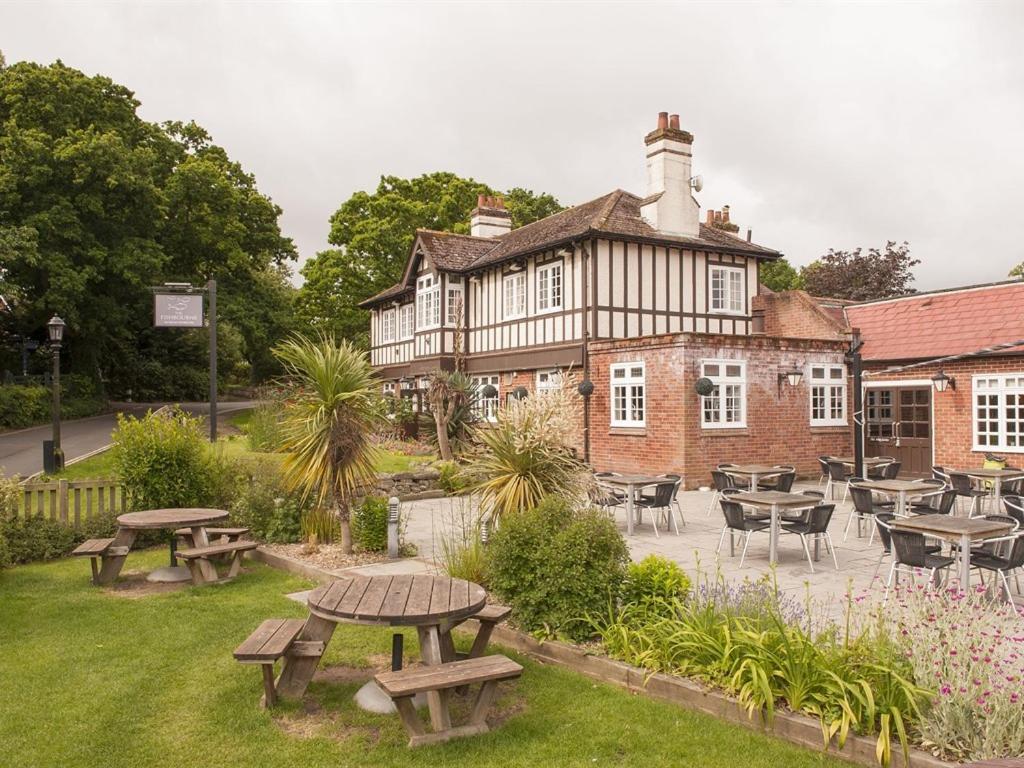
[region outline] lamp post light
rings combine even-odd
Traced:
[[[52,409],[52,449],[54,471],[58,471],[64,467],[64,459],[61,444],[61,424],[60,420],[61,402],[60,377],[60,353],[65,324],[59,316],[55,315],[49,321],[47,325],[50,343],[53,350],[53,367],[52,388],[53,392]]]

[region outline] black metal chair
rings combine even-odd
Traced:
[[[678,500],[678,494],[681,489],[682,481],[682,476],[677,474],[670,473],[666,473],[658,476],[667,480],[673,480],[676,484],[676,488],[672,500],[672,505],[678,513],[679,519],[685,527],[686,523],[681,506]],[[654,498],[654,491],[641,489],[640,496],[649,500]]]
[[[828,462],[831,460],[831,456],[823,455],[818,457],[817,461],[818,461],[820,468],[820,474],[818,484],[819,488],[823,483],[827,483],[829,476]]]
[[[785,522],[780,526],[784,532],[799,535],[812,573],[814,573],[813,562],[808,544],[808,536],[813,540],[824,540],[826,548],[832,555],[836,570],[839,569],[834,548],[828,531],[828,527],[835,509],[835,504],[822,504],[811,508],[806,516],[806,520],[799,522]]]
[[[739,490],[736,485],[735,478],[722,470],[721,467],[726,465],[719,465],[719,469],[711,471],[714,489],[714,493],[708,508],[707,516],[710,516],[716,504],[720,499],[724,491],[729,490]]]
[[[902,462],[898,461],[892,461],[884,466],[881,480],[882,479],[887,480],[897,479],[901,468]]]
[[[654,493],[653,497],[641,496],[634,501],[634,508],[638,517],[637,522],[643,524],[643,510],[648,508],[652,513],[652,522],[656,537],[661,538],[658,531],[659,517],[665,520],[666,530],[668,530],[670,519],[678,536],[678,530],[671,508],[679,480],[670,480],[653,486]]]
[[[946,515],[950,514],[957,498],[956,492],[952,489],[940,488],[935,491],[918,497],[918,500],[910,504],[910,512],[914,514],[942,514]]]
[[[878,560],[872,579],[876,578],[885,557],[891,556],[892,552],[891,527],[892,522],[896,519],[896,515],[890,512],[877,513],[874,517],[876,526],[883,548]],[[941,552],[941,544],[928,544],[926,540],[925,549],[926,554],[937,554]]]
[[[885,479],[885,468],[895,460],[886,460],[886,463],[879,463],[866,469],[866,474],[868,479],[875,480]]]
[[[734,555],[734,541],[732,534],[741,532],[744,536],[744,543],[741,557],[740,566],[742,568],[749,543],[750,536],[754,533],[770,531],[770,523],[766,521],[750,518],[744,515],[743,507],[738,503],[724,498],[719,501],[725,520],[716,554],[719,553],[724,542],[726,534],[730,534],[730,554]]]
[[[848,485],[853,505],[844,530],[844,543],[848,538],[849,529],[853,521],[857,519],[858,538],[861,534],[861,523],[864,518],[871,518],[878,514],[889,512],[886,508],[882,507],[875,503],[871,489],[852,483]],[[873,542],[874,529],[872,528],[869,538],[869,545]]]
[[[894,558],[886,585],[886,599],[895,577],[897,585],[900,572],[909,573],[913,579],[917,570],[923,570],[928,572],[929,581],[938,583],[937,578],[938,574],[951,566],[955,561],[953,557],[929,553],[929,547],[923,534],[893,528],[889,530]]]
[[[849,481],[853,478],[853,474],[843,462],[831,460],[827,462],[829,473],[829,478],[826,486],[825,493],[830,499],[835,500],[835,488],[836,484],[841,484],[845,486],[843,498],[844,503],[848,495]]]
[[[1024,567],[1024,533],[1015,533],[998,539],[989,540],[989,544],[997,544],[1010,543],[1008,548],[1003,555],[997,550],[990,552],[977,552],[973,549],[970,556],[970,567],[990,571],[998,575],[1008,602],[1013,606],[1013,600],[1008,580],[1007,575]],[[1018,578],[1018,592],[1020,587]]]
[[[975,488],[969,476],[963,473],[949,472],[948,475],[951,487],[955,490],[958,498],[965,500],[970,499],[970,504],[968,512],[968,517],[974,517],[976,505],[979,513],[983,512],[984,506],[984,499],[988,497],[988,492]]]
[[[791,489],[796,475],[796,468],[789,465],[777,465],[773,467],[773,474],[758,483],[758,490],[774,490],[788,493]]]
[[[941,465],[934,465],[931,467],[932,477],[935,479],[941,480],[945,485],[951,485],[948,473],[944,469]]]
[[[1002,497],[1005,513],[1016,520],[1020,526],[1024,526],[1024,498],[1018,495],[1003,495]]]
[[[595,492],[592,494],[591,499],[593,504],[613,516],[615,512],[615,508],[625,506],[626,498],[626,493],[621,489],[605,484],[601,482],[603,478],[613,477],[618,475],[618,473],[610,472],[595,472],[594,475],[597,481]]]

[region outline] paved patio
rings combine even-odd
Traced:
[[[656,538],[647,515],[632,537],[626,537],[632,559],[638,560],[650,554],[657,554],[677,562],[694,578],[699,571],[713,576],[717,567],[728,581],[755,580],[770,572],[767,534],[753,534],[743,568],[739,568],[741,539],[737,538],[736,556],[730,557],[727,539],[719,557],[716,550],[723,525],[723,515],[717,507],[708,515],[712,492],[688,491],[679,495],[686,523],[677,535],[662,530]],[[839,571],[822,545],[820,559],[811,572],[798,536],[780,533],[776,576],[780,589],[800,600],[804,599],[809,588],[813,601],[838,619],[842,614],[845,595],[851,587],[858,594],[872,587],[872,578],[882,549],[877,533],[869,546],[869,525],[865,521],[862,539],[856,536],[856,523],[851,526],[849,539],[843,543],[843,531],[853,504],[837,502],[829,530],[836,548]],[[402,513],[408,516],[406,539],[417,546],[419,557],[428,562],[434,560],[443,531],[451,529],[454,521],[470,511],[466,497],[405,502]],[[621,532],[626,536],[625,513],[619,509],[616,520]],[[818,489],[815,484],[798,483],[793,490]],[[883,581],[891,561],[886,557],[879,574]]]

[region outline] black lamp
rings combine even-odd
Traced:
[[[492,384],[488,384],[481,388],[480,394],[483,398],[488,399],[492,399],[498,395],[498,391],[496,387]]]
[[[944,392],[948,389],[952,389],[955,390],[955,379],[948,376],[940,369],[936,374],[931,377],[932,382],[936,391],[940,393]]]
[[[516,399],[521,400],[526,398],[528,394],[528,390],[523,386],[518,386],[513,391],[513,395]]]
[[[58,316],[54,315],[48,322],[47,326],[50,342],[56,345],[60,345],[62,341],[65,325],[64,321]]]
[[[794,387],[798,386],[802,380],[803,376],[802,370],[796,366],[786,371],[778,373],[777,378],[779,396],[781,394],[782,382],[787,381],[790,387]]]
[[[579,383],[577,388],[580,395],[586,398],[593,394],[594,390],[594,385],[592,381],[588,379],[585,379]]]

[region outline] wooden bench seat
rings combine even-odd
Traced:
[[[214,558],[220,555],[232,554],[230,569],[224,580],[234,578],[240,570],[243,553],[258,546],[255,541],[236,541],[231,542],[213,544],[203,547],[193,547],[175,551],[175,557],[186,561],[195,584],[198,585],[210,583],[204,576],[199,564],[201,562],[209,563],[215,574]]]
[[[92,573],[92,579],[94,584],[98,583],[99,571],[99,561],[106,557],[121,557],[127,555],[129,548],[124,546],[114,547],[114,538],[87,539],[72,551],[71,555],[78,557],[89,557]]]
[[[522,666],[502,655],[492,655],[456,661],[439,665],[423,666],[381,673],[374,678],[378,686],[392,698],[410,738],[410,747],[447,741],[454,738],[484,733],[489,730],[486,718],[497,692],[497,682],[518,678],[522,673]],[[417,693],[437,691],[443,692],[478,683],[482,684],[466,725],[445,728],[427,734],[412,704],[412,697]],[[447,707],[447,697],[443,701]]]
[[[296,643],[305,623],[303,619],[268,619],[261,623],[253,633],[240,645],[235,650],[233,655],[240,663],[261,665],[265,692],[264,704],[269,707],[274,706],[277,700],[275,679],[273,670],[275,662],[286,654]],[[323,653],[323,643],[319,643],[319,655]]]

